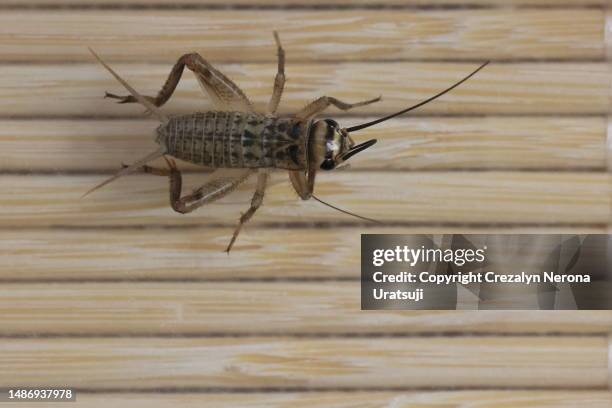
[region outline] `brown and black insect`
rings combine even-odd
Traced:
[[[344,111],[377,102],[380,97],[352,104],[327,96],[320,97],[291,117],[281,119],[276,114],[285,83],[284,65],[285,55],[277,33],[273,32],[278,53],[278,67],[272,95],[266,113],[257,112],[251,102],[239,87],[197,53],[186,54],[179,58],[156,97],[142,96],[116,73],[91,49],[93,56],[132,94],[126,97],[107,93],[107,97],[118,99],[120,103],[140,102],[163,123],[156,129],[156,141],[160,146],[158,150],[122,169],[112,177],[90,190],[86,195],[122,176],[139,171],[169,177],[171,207],[179,213],[188,213],[203,205],[211,203],[229,194],[250,176],[258,173],[257,185],[248,210],[242,215],[226,250],[230,251],[242,227],[253,215],[262,203],[270,173],[274,169],[287,170],[294,189],[303,200],[314,199],[337,210],[366,219],[328,204],[314,196],[315,177],[318,170],[333,170],[351,157],[375,144],[375,138],[356,145],[350,134],[413,110],[445,94],[470,78],[485,66],[487,62],[456,84],[418,104],[374,121],[346,128],[341,127],[332,119],[314,120],[316,116],[332,105]],[[194,72],[200,85],[212,100],[216,110],[168,117],[158,109],[171,97],[181,77],[185,66]],[[181,196],[182,176],[173,159],[168,156],[215,169],[211,180],[188,195]],[[163,155],[169,168],[163,169],[149,167],[146,163]],[[237,169],[238,173],[229,174],[221,169]]]

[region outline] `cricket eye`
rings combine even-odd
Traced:
[[[339,126],[337,122],[335,120],[331,119],[325,119],[325,123],[329,126],[335,129],[337,129]]]
[[[334,160],[330,159],[325,159],[322,163],[320,167],[323,170],[332,170],[335,168],[335,164]]]

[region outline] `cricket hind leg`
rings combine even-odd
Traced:
[[[242,172],[238,175],[231,177],[227,176],[215,178],[195,190],[190,194],[181,197],[182,183],[180,172],[172,172],[170,179],[170,200],[172,208],[177,212],[184,214],[189,213],[202,206],[216,201],[226,196],[232,192],[251,175],[254,171],[248,170]]]
[[[344,102],[333,97],[326,96],[322,96],[309,104],[296,114],[296,118],[303,120],[309,119],[326,110],[331,104],[341,110],[346,111],[356,107],[372,104],[381,100],[381,96],[372,99],[351,104]]]
[[[168,178],[171,174],[171,171],[169,169],[159,168],[154,167],[147,165],[143,165],[139,170],[140,172],[159,176],[168,176]],[[130,166],[122,162],[122,168],[126,168]],[[164,155],[164,159],[168,160]]]
[[[180,57],[175,64],[162,88],[155,97],[145,97],[159,107],[166,103],[170,98],[174,92],[182,76],[185,66],[191,70],[195,75],[200,85],[212,100],[216,108],[221,109],[230,109],[244,111],[253,111],[252,104],[239,87],[225,75],[215,68],[198,53],[189,53]],[[131,96],[122,96],[106,93],[106,97],[118,99],[120,103],[132,103],[137,101]]]
[[[244,224],[249,221],[263,202],[264,195],[269,179],[269,169],[260,169],[258,172],[258,178],[256,190],[252,198],[250,207],[245,213],[241,215],[239,222],[227,247],[226,252],[229,253],[235,242]]]
[[[213,174],[213,179],[196,189],[190,194],[182,196],[182,175],[180,171],[176,166],[176,162],[164,156],[168,166],[167,170],[148,166],[141,167],[142,172],[159,176],[165,176],[169,177],[170,204],[173,210],[182,214],[189,213],[206,204],[209,204],[226,196],[232,192],[251,175],[256,171],[252,169],[244,170],[238,173],[217,175]]]
[[[185,59],[187,55],[182,55],[178,60],[173,67],[166,81],[158,93],[156,97],[148,96],[143,96],[148,100],[158,107],[160,107],[166,103],[172,95],[176,88],[184,70],[185,65]],[[132,95],[124,96],[117,95],[107,92],[106,92],[104,97],[118,99],[120,104],[138,102]]]
[[[277,73],[275,77],[273,91],[271,98],[268,105],[268,112],[271,114],[275,114],[278,108],[282,95],[284,89],[285,81],[285,74],[284,70],[285,64],[285,53],[280,41],[279,34],[275,30],[273,33],[277,47],[277,51],[278,63]]]

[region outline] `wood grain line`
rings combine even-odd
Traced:
[[[78,388],[113,389],[181,389],[196,387],[217,389],[306,388],[310,389],[420,387],[521,387],[590,389],[607,387],[607,337],[516,337],[425,338],[333,339],[231,338],[146,338],[142,339],[116,338],[0,339],[0,383],[9,386],[70,386]]]
[[[608,387],[611,391],[612,389],[612,333],[608,333]]]
[[[462,333],[499,335],[517,333],[558,334],[605,334],[612,325],[612,311],[488,311],[405,311],[389,310],[364,312],[360,310],[360,282],[298,282],[174,283],[60,283],[3,284],[0,290],[0,313],[2,317],[0,336],[131,336],[159,336],[246,335],[317,336],[350,334],[373,335],[410,335]],[[88,268],[81,260],[81,276],[87,276]],[[357,265],[352,272],[356,279],[360,273]],[[262,274],[262,269],[254,265],[254,274]],[[202,268],[202,274],[210,273],[212,268]],[[370,341],[375,344],[381,340],[375,338]],[[223,272],[228,266],[219,268]]]
[[[605,23],[604,13],[599,9],[557,10],[476,9],[472,10],[357,10],[265,10],[254,13],[248,10],[5,10],[0,15],[0,61],[26,62],[30,61],[47,62],[90,61],[90,56],[82,50],[89,45],[110,59],[118,61],[158,62],[175,60],[183,53],[198,51],[212,61],[276,61],[272,30],[280,31],[289,62],[321,60],[354,60],[501,59],[603,59],[605,55],[603,31]]]
[[[316,192],[321,198],[341,207],[387,222],[430,224],[450,223],[455,224],[485,223],[582,225],[607,224],[610,218],[610,174],[606,172],[596,173],[567,173],[455,172],[371,173],[332,172],[319,176]],[[246,209],[251,198],[254,179],[231,195],[198,211],[185,215],[172,212],[168,200],[168,181],[162,177],[147,175],[133,175],[122,179],[84,199],[80,199],[83,193],[102,180],[102,176],[2,176],[3,192],[0,196],[0,227],[138,225],[204,225],[217,224],[234,225],[240,212]],[[267,192],[263,205],[250,225],[269,222],[355,221],[312,200],[300,201],[290,186],[285,173],[274,173],[273,184]],[[186,190],[207,180],[210,176],[192,174],[185,177]]]
[[[377,146],[351,160],[353,170],[389,170],[508,169],[555,170],[606,169],[610,150],[607,119],[603,117],[486,117],[464,118],[432,117],[403,118],[383,123],[364,132],[355,133],[353,137],[357,142],[372,138],[380,140]],[[66,172],[117,171],[121,162],[128,163],[154,148],[154,132],[157,125],[149,120],[0,120],[0,172]],[[373,117],[347,118],[339,123],[344,126],[370,121]],[[180,167],[195,170],[199,167],[185,164]],[[162,159],[151,164],[158,166],[165,165]]]
[[[608,171],[612,172],[612,117],[609,117],[608,122],[606,137],[606,149],[605,147],[606,155],[606,166],[608,170]]]
[[[474,6],[485,7],[508,6],[531,7],[552,7],[561,8],[606,6],[611,4],[609,0],[312,0],[308,1],[302,0],[181,0],[176,2],[168,0],[32,0],[0,0],[0,6],[20,6],[24,7],[61,6],[105,7],[114,6],[125,8],[130,6],[161,7],[175,7],[188,6],[204,8],[230,6],[237,8],[277,7],[308,8],[333,7],[354,8],[363,7],[370,8],[384,6],[390,7],[423,8],[435,8],[443,6],[468,8]]]
[[[610,79],[612,75],[612,66],[604,63],[518,63],[514,64],[494,63],[487,67],[471,80],[442,98],[416,111],[418,115],[440,114],[445,115],[534,115],[538,114],[607,115],[610,110]],[[474,63],[337,63],[293,64],[289,63],[287,70],[288,81],[281,105],[282,114],[293,114],[311,100],[322,95],[330,95],[350,102],[368,99],[382,94],[383,101],[350,112],[357,115],[375,115],[392,112],[426,99],[459,80],[475,68]],[[66,116],[70,118],[121,117],[141,117],[143,110],[141,106],[117,104],[102,98],[105,91],[122,93],[121,87],[102,67],[92,64],[58,65],[17,65],[0,65],[0,112],[3,117],[23,117],[28,118]],[[273,77],[276,68],[274,63],[221,65],[219,68],[240,85],[262,111],[270,96]],[[155,94],[165,80],[174,60],[163,64],[115,64],[110,61],[115,69],[143,94]],[[175,95],[162,110],[167,113],[186,113],[213,108],[191,73],[186,73]],[[334,117],[340,115],[331,109],[325,114]]]
[[[178,394],[156,393],[119,393],[111,394],[105,393],[95,394],[78,392],[78,406],[84,408],[106,408],[110,406],[128,406],[132,408],[163,408],[212,406],[222,408],[245,408],[250,407],[267,408],[309,408],[317,406],[332,408],[364,408],[387,407],[392,408],[439,407],[457,407],[477,404],[478,408],[506,406],[510,407],[525,406],[532,408],[574,408],[582,405],[591,408],[608,408],[612,403],[612,393],[604,391],[500,391],[433,391],[411,392],[302,392],[290,393],[286,392],[264,393],[182,393]],[[74,408],[75,404],[54,402],[52,407],[61,408]],[[23,403],[6,403],[2,406],[9,408],[23,408]]]
[[[7,282],[17,281],[26,282],[44,281],[57,283],[60,290],[62,281],[92,281],[127,280],[188,281],[284,280],[307,279],[351,279],[355,282],[359,281],[360,262],[359,253],[361,233],[429,234],[446,233],[555,233],[560,234],[607,233],[607,229],[550,227],[544,228],[470,228],[410,227],[384,228],[274,229],[263,229],[254,225],[244,229],[233,253],[229,257],[223,252],[234,226],[229,224],[226,228],[161,229],[147,228],[106,230],[102,229],[82,230],[3,230],[0,237],[0,281]]]

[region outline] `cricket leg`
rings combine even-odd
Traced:
[[[164,176],[168,177],[171,175],[171,171],[169,169],[157,168],[147,165],[143,165],[138,171],[143,173],[155,175],[160,176]],[[126,168],[130,166],[122,162],[122,168]],[[167,160],[165,157],[163,158]]]
[[[277,73],[275,77],[274,85],[273,89],[273,93],[268,105],[268,112],[272,114],[276,113],[280,102],[284,87],[285,83],[285,75],[284,71],[285,61],[285,54],[283,49],[277,32],[275,31],[273,32],[277,47],[278,64]]]
[[[199,83],[204,90],[211,98],[216,108],[223,109],[231,109],[245,111],[252,111],[252,104],[239,87],[227,77],[216,69],[201,56],[197,53],[189,53],[180,57],[173,67],[165,83],[162,88],[158,93],[156,97],[146,97],[158,107],[167,102],[175,90],[182,75],[185,66],[193,71]],[[137,101],[131,96],[120,96],[108,93],[105,95],[112,98],[119,99],[119,103],[131,103]]]
[[[236,228],[229,244],[226,250],[229,253],[242,227],[246,222],[250,220],[253,215],[256,211],[261,205],[263,201],[264,194],[266,189],[269,177],[269,169],[260,169],[258,172],[258,178],[256,190],[252,198],[250,207],[247,212],[241,215],[238,226]]]
[[[202,206],[213,202],[220,199],[234,191],[242,182],[246,181],[249,176],[253,174],[256,170],[250,169],[244,170],[238,173],[215,175],[213,173],[214,178],[188,195],[181,197],[182,187],[182,176],[176,165],[175,161],[164,156],[168,165],[168,170],[156,169],[145,166],[144,171],[156,175],[166,175],[169,177],[170,193],[170,203],[172,208],[177,212],[184,214],[189,213]]]
[[[381,100],[381,96],[376,98],[351,104],[339,100],[333,97],[326,96],[322,96],[309,104],[296,114],[296,118],[302,120],[306,120],[311,118],[322,112],[331,105],[336,107],[341,110],[345,111],[356,107],[368,105],[377,102]]]
[[[170,182],[170,200],[172,208],[177,212],[184,214],[189,213],[202,206],[218,200],[226,196],[232,192],[251,175],[255,172],[251,170],[246,170],[237,176],[216,178],[193,191],[191,194],[181,197],[181,185],[180,172],[173,173]]]
[[[164,157],[169,168],[156,168],[151,166],[145,165],[140,168],[140,172],[153,175],[170,177],[170,200],[172,208],[179,213],[188,213],[203,205],[213,202],[231,193],[238,185],[246,180],[256,170],[246,170],[238,174],[230,175],[224,174],[218,175],[216,171],[212,180],[195,190],[191,194],[181,197],[182,185],[182,175],[176,166],[175,160]],[[124,168],[129,166],[122,163]]]
[[[166,103],[172,95],[176,88],[181,78],[185,65],[185,61],[186,55],[182,55],[178,60],[173,67],[166,81],[158,93],[156,97],[144,96],[155,105],[159,107]],[[121,96],[106,92],[105,97],[116,99],[118,99],[120,104],[127,103],[133,103],[138,101],[131,95],[125,96]]]
[[[302,200],[307,200],[311,198],[313,190],[312,187],[314,186],[309,186],[307,176],[305,172],[297,170],[289,170],[289,177],[293,187],[296,192]]]

